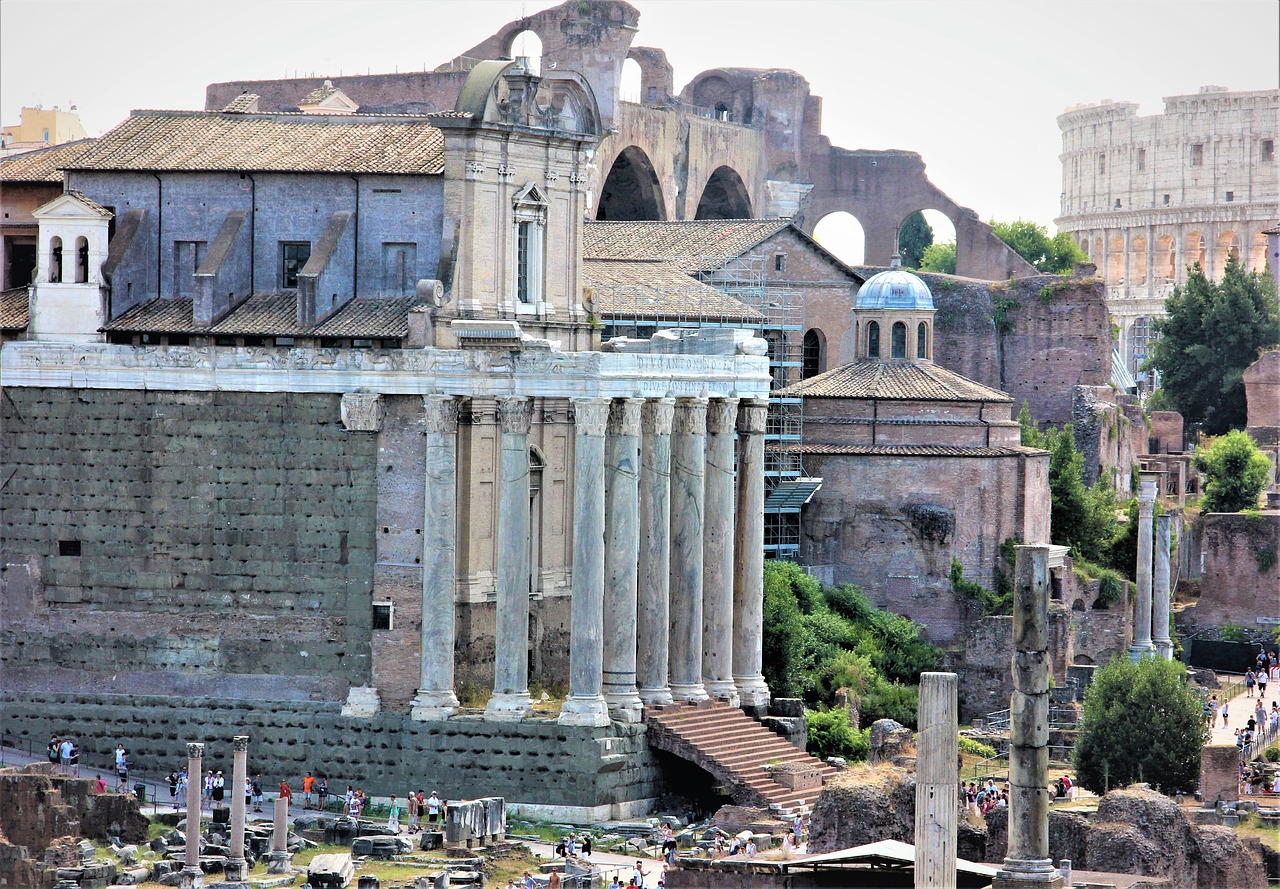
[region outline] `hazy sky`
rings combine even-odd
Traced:
[[[1276,87],[1280,69],[1280,5],[1274,0],[1197,0],[1193,2],[1126,2],[1122,0],[880,0],[772,0],[631,0],[642,14],[635,44],[663,47],[675,68],[677,90],[703,69],[725,65],[792,68],[806,77],[823,102],[825,132],[836,145],[851,148],[900,148],[921,152],[933,182],[984,218],[1028,217],[1049,225],[1059,207],[1061,142],[1055,119],[1068,105],[1110,98],[1138,101],[1144,114],[1160,111],[1162,97],[1195,91],[1205,83],[1249,90]],[[386,72],[434,67],[477,43],[507,22],[555,3],[488,0],[3,0],[0,4],[0,117],[16,125],[22,105],[77,105],[87,129],[96,136],[139,108],[200,108],[208,82],[314,73]]]

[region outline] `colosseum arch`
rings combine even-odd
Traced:
[[[1153,284],[1168,284],[1177,281],[1177,268],[1176,245],[1174,239],[1170,234],[1160,235],[1156,240],[1153,257]]]
[[[740,175],[729,166],[720,166],[712,174],[704,187],[695,215],[696,220],[721,219],[738,219],[751,218],[751,202],[745,185]]]
[[[1249,247],[1247,266],[1247,270],[1261,273],[1265,271],[1267,266],[1267,235],[1259,230],[1254,236]]]
[[[1183,256],[1185,265],[1189,268],[1193,265],[1198,263],[1201,269],[1207,274],[1209,270],[1205,269],[1207,254],[1207,250],[1205,238],[1199,231],[1192,231],[1185,236]]]
[[[1241,258],[1241,237],[1234,231],[1228,230],[1220,233],[1217,239],[1214,254],[1214,269],[1213,280],[1220,280],[1225,269],[1229,257],[1234,256],[1238,262]]]
[[[665,203],[660,184],[652,162],[646,153],[638,146],[632,145],[622,151],[614,161],[602,187],[595,219],[606,221],[653,221],[666,219]]]
[[[1112,236],[1109,242],[1107,253],[1107,267],[1106,278],[1109,283],[1128,283],[1125,279],[1125,245],[1123,236],[1118,234]]]
[[[1137,235],[1131,241],[1129,251],[1129,283],[1136,285],[1147,285],[1147,258],[1148,246],[1146,238],[1141,235]]]

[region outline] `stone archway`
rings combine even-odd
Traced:
[[[695,215],[696,220],[731,219],[740,219],[751,218],[751,203],[746,187],[738,173],[728,166],[720,166],[710,176],[703,190]]]
[[[602,187],[595,218],[601,221],[653,221],[666,219],[665,203],[658,178],[651,160],[641,148],[632,145],[622,151],[614,161]]]

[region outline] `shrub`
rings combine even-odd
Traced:
[[[870,688],[861,703],[860,709],[861,723],[868,725],[880,719],[891,719],[913,729],[917,728],[918,712],[918,687],[888,681],[881,677]]]
[[[1273,745],[1265,749],[1263,756],[1266,760],[1273,763],[1280,762],[1280,745]]]
[[[950,572],[950,579],[953,591],[958,595],[975,602],[980,608],[983,616],[1012,614],[1013,596],[1012,588],[1001,592],[992,592],[976,582],[964,578],[962,564],[953,557]]]
[[[983,759],[990,759],[998,756],[998,752],[995,748],[977,741],[971,738],[961,736],[959,739],[959,744],[958,748],[960,753],[979,757]]]
[[[822,759],[832,756],[839,756],[851,761],[866,760],[869,750],[869,730],[857,730],[849,723],[849,711],[845,708],[834,708],[826,711],[806,710],[807,743],[806,748],[809,753]]]

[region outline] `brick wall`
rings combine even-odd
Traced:
[[[1280,619],[1280,599],[1275,592],[1280,582],[1280,566],[1277,562],[1277,553],[1280,548],[1280,512],[1269,511],[1257,516],[1239,514],[1207,514],[1200,519],[1201,551],[1203,570],[1199,600],[1191,616],[1191,622],[1203,626],[1217,626],[1229,623],[1255,628],[1258,618]]]

